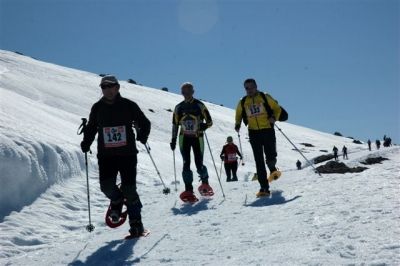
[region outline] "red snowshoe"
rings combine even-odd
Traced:
[[[200,185],[198,189],[199,192],[202,196],[209,197],[213,196],[214,194],[212,187],[208,184],[206,183],[204,183]]]
[[[125,204],[125,199],[121,204],[120,208],[118,207],[116,208],[112,206],[111,201],[106,213],[105,218],[105,223],[111,228],[115,228],[121,226],[126,221],[127,217],[127,210],[122,211],[122,209]]]
[[[184,202],[190,203],[194,203],[198,201],[198,199],[195,195],[194,192],[189,190],[190,191],[185,191],[180,194],[180,199]]]

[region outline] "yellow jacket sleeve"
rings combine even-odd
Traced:
[[[240,100],[236,108],[235,122],[235,126],[239,125],[240,127],[242,120],[242,110],[243,112],[241,102]]]

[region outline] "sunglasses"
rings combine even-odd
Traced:
[[[112,88],[116,85],[114,84],[107,84],[99,86],[102,88],[100,89],[104,89],[102,90]]]
[[[248,90],[246,91],[250,90],[257,89],[257,87],[253,86],[255,87],[245,87],[245,90]]]

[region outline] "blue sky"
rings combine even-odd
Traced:
[[[390,135],[398,143],[400,138],[400,1],[378,0],[339,0],[227,1],[197,1],[149,0],[145,1],[57,0],[0,0],[0,48],[23,53],[45,61],[97,73],[113,73],[121,79],[132,78],[138,82],[155,88],[168,87],[171,91],[178,92],[179,85],[185,81],[193,81],[197,97],[234,108],[244,92],[242,85],[244,78],[253,77],[258,81],[259,89],[268,92],[288,110],[290,122],[327,132],[341,131],[344,135],[364,139],[382,138],[384,134]]]

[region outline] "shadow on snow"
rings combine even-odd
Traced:
[[[92,265],[125,265],[127,260],[133,253],[133,248],[136,243],[138,239],[127,240],[116,240],[109,242],[86,258],[85,263],[80,260],[75,260],[69,264],[69,266]],[[132,263],[137,262],[141,260],[137,258],[134,262],[133,260]]]
[[[194,204],[184,203],[182,207],[178,208],[176,206],[177,202],[176,201],[173,208],[171,208],[171,209],[174,215],[185,215],[189,216],[194,215],[202,211],[208,210],[208,203],[209,203],[211,199],[200,199],[200,201]]]
[[[260,198],[256,199],[256,200],[250,203],[247,203],[247,194],[245,201],[244,206],[251,207],[262,207],[274,205],[278,205],[285,204],[289,202],[293,201],[301,197],[302,196],[296,196],[290,199],[286,199],[283,195],[283,191],[272,191],[272,195],[270,197]]]

